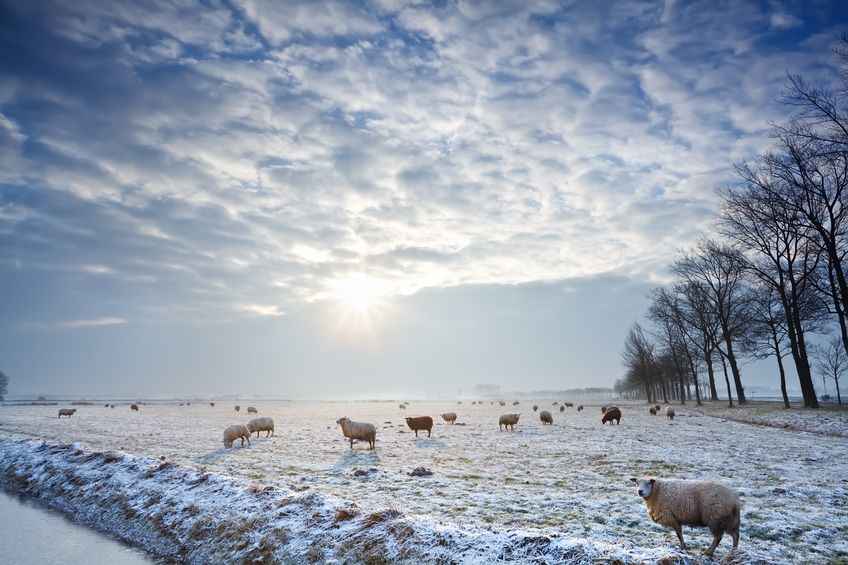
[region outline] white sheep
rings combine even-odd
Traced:
[[[355,422],[346,417],[342,417],[335,422],[341,427],[344,436],[350,440],[350,446],[352,450],[354,440],[368,441],[370,450],[375,448],[376,432],[375,426],[369,423]]]
[[[683,539],[682,530],[683,525],[709,528],[714,537],[712,545],[704,554],[712,555],[726,531],[733,537],[733,549],[737,549],[739,538],[741,503],[737,494],[728,487],[712,481],[695,481],[646,478],[642,479],[630,478],[638,486],[638,493],[645,501],[649,515],[654,522],[671,529],[675,530],[683,550],[687,549]]]
[[[259,438],[259,432],[266,431],[266,437],[273,435],[275,427],[273,418],[268,417],[261,417],[252,419],[248,422],[247,427],[250,433],[256,432]]]
[[[671,406],[667,406],[665,410],[665,414],[668,419],[673,420],[675,416],[675,411],[673,407]]]
[[[228,448],[232,447],[235,440],[241,438],[241,446],[244,447],[245,439],[250,446],[250,432],[246,426],[240,424],[238,425],[231,425],[224,430],[223,437],[224,446]]]

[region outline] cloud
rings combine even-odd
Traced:
[[[15,5],[1,25],[6,80],[0,90],[0,247],[11,251],[0,259],[8,286],[54,277],[58,295],[125,307],[133,319],[225,320],[235,316],[277,316],[321,296],[330,281],[365,271],[399,293],[472,284],[519,284],[623,272],[652,281],[669,256],[710,228],[717,207],[712,190],[732,178],[729,164],[768,147],[768,122],[783,119],[784,111],[774,100],[787,71],[820,68],[828,45],[821,39],[782,44],[775,30],[797,22],[794,10],[749,4],[641,3],[444,3],[433,7],[415,2],[336,3],[245,1],[233,4],[168,3],[143,11],[133,2]],[[804,16],[811,38],[825,38],[836,22],[826,14]],[[71,320],[87,310],[83,304],[62,314]]]
[[[282,316],[285,314],[280,310],[279,306],[273,305],[247,304],[239,307],[240,311],[263,317],[277,317]]]
[[[56,323],[56,327],[69,329],[92,328],[119,325],[123,325],[128,323],[126,319],[118,317],[99,317],[101,318],[89,319],[71,320]]]

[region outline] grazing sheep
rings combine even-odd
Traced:
[[[109,406],[109,404],[104,404],[104,407],[108,408]]]
[[[515,401],[511,404],[514,406],[516,406],[520,404],[520,402],[519,401]]]
[[[532,409],[533,409],[534,412],[538,411],[538,405],[533,405]]]
[[[224,430],[223,435],[224,448],[229,448],[233,447],[233,442],[237,439],[241,438],[241,446],[244,447],[245,439],[250,445],[249,436],[250,438],[250,433],[247,427],[243,425],[231,425]]]
[[[419,430],[428,432],[428,439],[431,435],[431,430],[433,426],[433,419],[429,416],[423,416],[419,417],[409,417],[405,418],[408,427],[415,432],[415,437],[418,437],[418,432]]]
[[[450,413],[445,413],[441,415],[444,421],[450,424],[454,424],[457,418],[457,414],[453,412],[448,412]]]
[[[573,407],[573,403],[565,403],[565,406],[568,407]]]
[[[111,404],[109,405],[110,409],[114,409],[115,407],[115,405],[113,404]]]
[[[667,406],[665,410],[665,414],[666,416],[669,420],[673,420],[675,416],[675,411],[673,407],[671,406]]]
[[[499,429],[501,432],[503,428],[514,431],[515,424],[517,424],[521,414],[513,413],[511,414],[505,414],[500,416],[499,421]]]
[[[462,401],[458,401],[457,403],[458,405],[462,405]]]
[[[214,407],[215,406],[215,402],[211,402],[209,403],[211,407]]]
[[[552,416],[550,412],[546,410],[544,410],[540,412],[540,419],[543,425],[546,424],[552,425],[553,424],[553,420]]]
[[[130,407],[131,411],[139,411],[139,409],[137,405],[132,403]]]
[[[505,406],[506,404],[506,402],[504,401],[499,401],[499,405],[501,406]]]
[[[63,408],[58,410],[58,418],[60,418],[64,416],[70,417],[78,410],[74,409]]]
[[[638,487],[638,493],[645,501],[649,515],[654,522],[671,529],[675,530],[683,550],[687,550],[682,533],[682,525],[709,528],[714,538],[712,544],[705,554],[711,556],[725,533],[730,533],[733,539],[733,549],[737,549],[739,538],[741,503],[737,494],[727,486],[711,481],[694,481],[657,479],[649,478],[641,480],[630,478]]]
[[[235,411],[238,412],[240,411],[240,405],[235,405],[234,408]]]
[[[650,406],[649,411],[650,414],[655,416],[657,413],[655,407],[651,407]]]
[[[249,414],[253,413],[254,414],[258,413],[257,409],[255,407],[251,406],[250,405],[247,409],[247,413]]]
[[[606,409],[602,418],[602,424],[609,422],[615,421],[616,425],[620,424],[621,412],[619,408],[614,406],[606,407]]]
[[[566,407],[561,405],[559,409],[561,411],[559,412],[564,412],[565,408]]]
[[[583,405],[579,405],[577,408],[578,413],[579,412],[583,410]]]
[[[344,436],[350,440],[350,447],[352,450],[354,440],[368,441],[370,450],[375,449],[376,429],[371,423],[365,423],[355,422],[344,416],[335,422],[341,427]]]
[[[555,400],[552,404],[552,406],[557,406],[559,403],[556,401]]]
[[[256,432],[259,438],[259,431],[266,431],[266,437],[274,434],[274,420],[269,417],[261,417],[259,418],[254,418],[248,422],[247,427],[250,433]]]

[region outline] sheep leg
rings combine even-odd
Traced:
[[[353,442],[354,442],[353,438],[350,438],[350,448],[352,451],[353,447]]]
[[[734,550],[738,547],[739,537],[739,530],[738,525],[734,530],[730,532],[733,540],[733,546],[732,546]]]
[[[681,545],[681,548],[685,551],[688,549],[684,541],[682,531],[682,527],[679,523],[675,525],[675,529],[676,533]]]
[[[431,436],[431,429],[428,429],[428,438],[432,437]]]
[[[714,537],[713,541],[711,545],[704,553],[707,556],[712,556],[715,550],[719,544],[722,538],[724,533],[724,529],[718,529],[712,532]]]

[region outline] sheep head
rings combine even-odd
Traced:
[[[640,496],[645,499],[650,498],[651,494],[652,495],[655,484],[655,479],[644,479],[630,478],[630,481],[637,485],[637,491]]]

